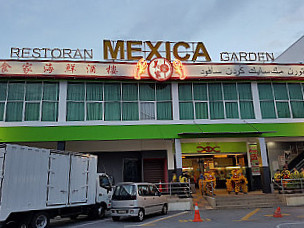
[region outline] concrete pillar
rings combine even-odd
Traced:
[[[60,81],[59,86],[59,96],[58,113],[58,122],[66,122],[66,115],[67,93],[67,81]]]
[[[271,182],[270,167],[269,169],[268,158],[267,149],[266,147],[265,138],[259,138],[259,142],[261,153],[262,166],[261,169],[261,175],[262,189],[263,193],[271,193],[271,185],[270,187]]]
[[[182,155],[181,144],[180,139],[174,139],[175,141],[175,152],[176,168],[176,172],[178,178],[182,173]]]

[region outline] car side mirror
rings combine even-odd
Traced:
[[[163,194],[160,192],[158,192],[157,195],[160,196]]]

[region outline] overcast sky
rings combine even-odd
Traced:
[[[219,53],[224,51],[231,52],[245,51],[250,52],[272,52],[277,56],[297,40],[304,35],[304,0],[298,0],[169,0],[116,0],[0,0],[0,59],[10,59],[10,47],[49,48],[94,49],[94,60],[103,60],[102,43],[104,39],[118,40],[183,41],[200,41],[204,43],[213,61],[219,61]]]

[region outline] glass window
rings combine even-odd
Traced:
[[[89,101],[102,101],[103,99],[103,84],[101,83],[87,83],[86,86],[86,100]]]
[[[209,83],[208,86],[209,99],[210,101],[214,101],[223,100],[222,92],[222,88],[220,83]]]
[[[84,101],[85,97],[85,87],[84,83],[68,83],[67,96],[67,100],[70,101]]]
[[[98,120],[102,120],[103,118],[103,102],[102,104],[103,98],[103,84],[101,83],[87,83],[85,84],[86,88],[86,120],[91,121]]]
[[[291,107],[293,115],[293,118],[304,118],[304,102],[302,101],[291,101]]]
[[[196,102],[195,105],[195,111],[196,119],[208,119],[208,103],[206,102]]]
[[[67,105],[67,120],[70,121],[84,121],[84,102],[68,102]]]
[[[183,120],[187,120],[194,119],[194,113],[193,106],[193,102],[180,102],[179,105],[180,115],[180,119]]]
[[[287,100],[289,99],[288,96],[287,88],[285,83],[274,83],[273,86],[275,98],[277,100]]]
[[[104,86],[104,100],[107,101],[120,101],[121,99],[121,90],[120,83],[105,83]]]
[[[5,101],[7,96],[7,82],[0,82],[0,101]]]
[[[0,102],[0,121],[3,121],[4,119],[4,111],[5,103],[4,102]]]
[[[41,119],[43,121],[58,121],[58,111],[59,91],[59,83],[48,82],[44,82],[43,85],[43,95]]]
[[[207,84],[205,83],[195,83],[194,85],[193,83],[193,88],[194,100],[206,101],[208,100],[207,91]]]
[[[252,100],[252,95],[251,84],[249,83],[237,83],[237,87],[240,101],[241,100]]]
[[[122,100],[125,101],[137,101],[138,99],[138,89],[137,84],[128,84],[124,83],[126,84],[122,84]]]
[[[262,118],[265,119],[271,119],[276,118],[275,108],[274,103],[273,101],[261,101],[260,103]]]
[[[122,119],[126,121],[137,120],[139,119],[138,104],[137,102],[123,102],[122,105]]]
[[[157,120],[172,120],[173,116],[172,118],[172,103],[170,102],[157,102]]]
[[[278,118],[288,118],[292,117],[290,115],[289,105],[288,102],[276,102],[277,111],[278,115]]]
[[[227,119],[238,119],[239,117],[238,107],[238,103],[236,102],[225,102],[225,106],[226,116]]]
[[[58,121],[58,103],[56,102],[52,102],[44,101],[42,104],[42,121]]]
[[[294,84],[289,83],[288,85],[290,98],[292,100],[303,100],[302,90],[301,89],[301,85],[298,83],[292,83]]]
[[[234,83],[223,83],[224,96],[224,100],[236,100],[238,99],[237,95],[236,84]]]
[[[58,103],[58,99],[59,87],[57,82],[48,82],[28,81],[24,82],[18,81],[11,81],[7,82],[0,82],[0,121],[14,122],[27,121],[57,121],[58,111],[57,107]],[[46,102],[52,103],[52,105],[47,108],[45,107],[48,106]]]
[[[254,111],[253,102],[247,101],[240,101],[240,113],[241,119],[255,119],[255,115]]]
[[[139,84],[140,92],[140,100],[143,101],[155,101],[155,84],[150,83],[147,83],[143,84]]]
[[[140,119],[143,120],[154,120],[155,118],[155,104],[152,102],[141,102],[140,105]]]
[[[13,82],[8,84],[8,100],[11,101],[23,101],[24,99],[24,88],[25,83],[23,82]]]
[[[42,97],[42,83],[26,83],[26,93],[25,100],[28,101],[40,101]]]
[[[224,109],[223,102],[211,102],[209,103],[210,107],[210,118],[213,119],[224,119]]]
[[[44,82],[43,85],[43,100],[48,101],[58,101],[59,95],[59,88],[58,90],[59,85],[58,83],[46,82]]]
[[[260,100],[273,100],[273,96],[271,84],[269,83],[260,83],[258,84],[259,96]]]
[[[163,84],[156,84],[156,95],[157,101],[170,101],[171,99],[171,84],[165,84],[161,83]]]
[[[251,83],[196,83],[190,84],[179,84],[179,103],[180,119],[241,119],[239,118],[248,119],[254,119],[255,117],[253,106]],[[193,97],[191,96],[192,92],[191,88],[193,88]]]
[[[25,104],[25,121],[39,121],[40,117],[40,103],[36,103],[35,101],[35,103],[31,102],[30,104],[29,102]]]
[[[22,121],[23,113],[23,101],[19,102],[7,102],[6,112],[6,116],[5,120],[8,122],[17,122]]]
[[[179,91],[178,89],[179,99],[181,101],[191,101],[192,99],[192,84],[179,84]]]
[[[102,120],[103,118],[103,104],[100,102],[87,102],[86,105],[86,110],[87,120],[91,121],[92,120]]]
[[[105,105],[105,121],[120,121],[121,119],[121,102],[106,102]]]

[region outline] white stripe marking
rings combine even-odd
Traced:
[[[283,227],[285,225],[293,225],[304,224],[304,222],[299,222],[297,223],[283,223],[276,226],[278,228]]]
[[[155,223],[156,222],[168,219],[174,217],[178,217],[176,216],[182,215],[190,212],[186,211],[185,212],[181,212],[177,214],[169,216],[154,220],[155,221],[151,221],[147,223],[138,225],[128,225],[124,227],[135,227],[133,226],[139,227],[144,226]]]

